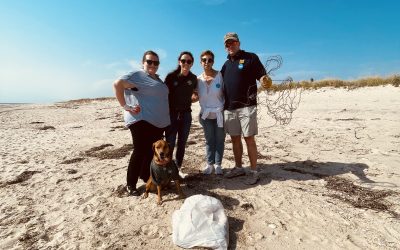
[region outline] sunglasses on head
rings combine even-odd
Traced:
[[[149,65],[152,65],[157,66],[161,63],[159,61],[147,60],[146,59],[146,63]]]
[[[189,59],[189,60],[182,59],[179,61],[183,64],[190,64],[188,65],[192,64],[193,61]]]
[[[204,63],[212,63],[215,61],[211,58],[203,58],[200,60]]]
[[[237,43],[237,41],[229,41],[225,43],[225,47],[227,48]]]

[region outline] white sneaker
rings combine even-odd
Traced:
[[[188,174],[182,172],[180,168],[179,171],[179,175],[183,180]]]
[[[224,174],[223,173],[221,165],[216,165],[215,172],[215,174],[220,175]]]
[[[208,175],[209,175],[213,172],[214,168],[213,164],[209,165],[211,164],[207,164],[204,168],[203,170],[203,174]]]

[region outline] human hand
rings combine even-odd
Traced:
[[[141,111],[141,107],[138,105],[133,106],[129,105],[125,104],[127,105],[124,105],[124,110],[125,110],[129,112],[133,115],[135,115],[139,113]]]
[[[271,88],[272,86],[272,82],[271,78],[267,75],[265,75],[261,77],[260,80],[260,81],[262,88],[267,89]]]
[[[199,101],[199,97],[197,92],[194,92],[191,97],[192,104],[193,103]]]

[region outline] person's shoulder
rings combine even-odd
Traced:
[[[189,77],[192,79],[196,79],[196,81],[198,77],[193,73],[191,72],[189,72]]]
[[[176,79],[177,76],[176,75],[174,72],[171,72],[167,74],[165,78],[165,82],[170,81],[174,79]]]
[[[138,77],[142,77],[142,74],[141,76],[142,71],[138,70],[136,71],[130,71],[121,76],[120,79],[126,80],[133,79],[137,79]]]
[[[145,71],[141,70],[135,70],[137,71],[132,71],[131,74],[133,77],[147,77],[148,75]]]
[[[250,57],[253,58],[257,57],[258,58],[257,54],[255,53],[243,50],[242,51],[242,55],[246,57]]]

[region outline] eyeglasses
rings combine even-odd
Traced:
[[[203,58],[200,60],[204,63],[212,63],[215,61],[211,58]]]
[[[225,43],[225,48],[227,48],[237,43],[237,41],[229,41]]]
[[[190,64],[188,65],[192,64],[193,61],[189,59],[189,60],[182,59],[179,61],[183,64]]]
[[[161,63],[159,61],[147,60],[146,59],[146,63],[149,65],[152,65],[157,66]]]

